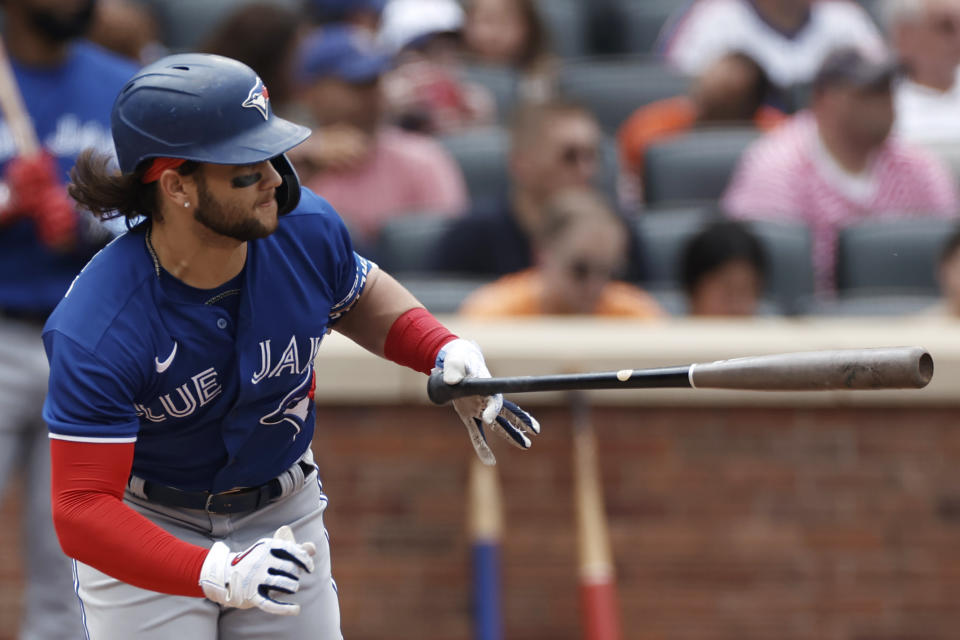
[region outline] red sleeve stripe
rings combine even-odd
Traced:
[[[203,593],[199,585],[199,574],[208,549],[179,540],[122,502],[125,486],[131,470],[134,450],[133,443],[108,444],[70,441],[56,438],[51,440],[53,521],[63,550],[69,556],[133,586],[169,594],[202,597]]]

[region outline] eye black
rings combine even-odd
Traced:
[[[231,181],[232,188],[244,188],[252,186],[256,184],[262,179],[262,175],[259,171],[254,173],[235,177]]]

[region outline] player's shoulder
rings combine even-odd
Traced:
[[[137,72],[138,66],[129,60],[105,49],[87,40],[78,40],[73,45],[72,53],[76,67],[89,74],[96,76],[98,83],[109,82],[125,82]]]
[[[154,267],[146,248],[144,237],[145,224],[119,236],[95,255],[76,277],[65,295],[47,321],[44,332],[58,331],[91,350],[95,350],[101,339],[110,329],[120,314],[138,306],[131,303],[144,296],[152,300],[152,295],[145,285],[155,273]]]

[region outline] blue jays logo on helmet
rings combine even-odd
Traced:
[[[265,120],[268,119],[268,108],[269,94],[267,88],[258,76],[256,82],[250,91],[246,99],[241,105],[246,108],[254,108],[259,111]]]
[[[261,424],[272,426],[282,425],[285,421],[295,428],[294,439],[301,432],[307,418],[314,391],[315,375],[312,365],[307,370],[304,377],[283,399],[279,404],[278,408],[260,419]]]

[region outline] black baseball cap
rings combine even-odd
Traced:
[[[850,86],[862,88],[878,88],[890,85],[901,69],[894,59],[884,55],[869,56],[856,47],[844,47],[833,50],[823,61],[813,81],[813,87],[817,89],[832,86]]]

